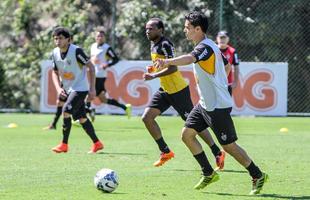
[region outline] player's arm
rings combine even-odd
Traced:
[[[95,86],[95,68],[94,66],[87,55],[84,52],[81,48],[78,48],[76,51],[76,56],[77,60],[80,65],[85,65],[89,70],[89,79],[90,87],[88,97],[91,101],[95,96],[96,95]]]
[[[234,82],[232,84],[232,88],[235,88],[237,85],[239,78],[239,62],[238,55],[235,51],[233,57],[234,73]]]
[[[62,90],[59,76],[58,69],[58,68],[54,59],[53,55],[51,55],[52,63],[53,67],[52,76],[52,80],[56,89],[57,93],[60,94],[61,92],[61,88]]]
[[[177,66],[173,65],[170,66],[165,68],[163,68],[159,71],[155,73],[148,73],[144,74],[144,79],[147,80],[151,80],[155,78],[166,76],[173,73],[177,71]],[[167,59],[175,57],[174,56],[174,49],[171,43],[165,42],[162,46],[162,52]]]
[[[205,60],[209,58],[214,52],[213,52],[212,48],[205,44],[199,44],[199,45],[195,47],[195,48],[191,53],[174,58],[167,59],[163,60],[159,59],[155,64],[156,67],[159,68],[163,68],[171,65],[182,66],[188,65],[194,63],[195,63],[201,60]]]
[[[231,65],[223,54],[222,55],[221,53],[222,57],[224,63],[226,75],[228,76],[232,68]]]
[[[67,94],[65,90],[61,87],[61,83],[59,75],[59,72],[56,64],[53,59],[53,65],[52,80],[56,89],[58,96],[60,96],[64,98],[67,97]]]
[[[119,62],[119,58],[118,57],[111,47],[109,47],[106,54],[110,59],[108,62],[108,67],[110,67],[114,65],[118,62]]]
[[[155,63],[155,67],[156,67],[160,69],[166,67],[170,68],[170,66],[182,66],[194,63],[195,61],[196,63],[196,59],[193,55],[189,54],[185,54],[187,55],[182,55],[175,58],[164,59],[158,59]]]

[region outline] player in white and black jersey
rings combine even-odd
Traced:
[[[193,41],[196,46],[190,54],[180,56],[175,58],[165,59],[158,59],[154,65],[160,69],[165,67],[176,66],[185,66],[194,63],[193,68],[197,83],[200,100],[188,116],[182,131],[182,139],[189,149],[201,167],[203,173],[199,182],[195,185],[194,189],[201,189],[214,182],[219,180],[219,176],[212,168],[203,150],[201,145],[196,136],[199,132],[209,127],[211,128],[225,151],[233,157],[243,166],[247,169],[253,180],[251,195],[259,193],[268,178],[267,174],[263,173],[254,163],[251,158],[247,155],[246,151],[236,143],[237,137],[233,121],[230,115],[232,107],[232,99],[227,89],[228,84],[224,65],[229,68],[229,63],[223,56],[216,44],[211,40],[206,37],[206,32],[208,28],[208,21],[206,16],[200,12],[195,11],[185,15],[185,24],[184,31],[188,40]]]
[[[106,98],[106,92],[105,83],[107,76],[107,68],[111,67],[116,64],[120,60],[116,54],[113,50],[110,45],[105,42],[105,33],[102,27],[96,29],[96,37],[95,35],[96,42],[92,44],[90,49],[91,55],[91,61],[95,67],[96,82],[95,87],[96,85],[96,95],[102,103],[113,105],[120,108],[124,110],[130,119],[131,113],[131,104],[123,104],[112,98]],[[89,100],[86,107],[90,114],[92,121],[94,121],[95,117],[95,111],[92,107]]]
[[[62,113],[62,109],[64,104],[65,104],[66,98],[62,97],[64,96],[59,95],[57,96],[56,107],[56,111],[54,115],[54,117],[52,123],[51,123],[47,126],[42,129],[45,130],[56,130],[56,127],[59,119]],[[73,41],[73,35],[70,35],[70,43],[74,42]],[[53,57],[52,53],[51,52],[50,58],[52,61]],[[62,84],[60,80],[61,86],[62,88]]]
[[[93,144],[89,153],[94,153],[103,148],[103,144],[97,137],[92,124],[86,116],[85,105],[85,99],[88,94],[88,99],[93,99],[95,96],[95,68],[89,60],[89,58],[80,47],[70,43],[70,33],[66,28],[58,27],[53,32],[53,36],[54,42],[57,47],[52,51],[52,59],[54,64],[54,68],[52,76],[55,87],[59,96],[64,99],[65,103],[62,110],[63,116],[63,138],[61,144],[51,149],[57,153],[68,152],[68,141],[72,124],[71,123],[71,114],[74,120],[79,120],[83,128],[92,140]],[[87,68],[89,69],[90,75],[90,81],[88,81],[87,74]]]

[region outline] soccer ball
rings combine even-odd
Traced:
[[[118,177],[115,171],[111,170],[112,169],[103,168],[97,172],[94,178],[94,183],[97,189],[108,193],[112,192],[119,186]]]

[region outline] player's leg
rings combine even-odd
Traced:
[[[182,131],[182,140],[186,145],[193,155],[196,160],[199,164],[201,168],[202,172],[202,176],[198,183],[193,187],[196,189],[201,189],[214,182],[220,179],[218,175],[213,169],[209,162],[205,153],[201,145],[196,137],[198,133],[207,128],[208,128],[208,125],[204,120],[201,106],[198,103],[193,109],[189,115],[185,123],[185,126]]]
[[[193,105],[191,99],[189,85],[182,90],[176,93],[169,95],[170,100],[169,100],[174,108],[179,114],[184,121],[185,121],[188,115],[191,111],[193,109]],[[216,161],[217,167],[217,169],[223,169],[224,165],[225,152],[220,150],[218,146],[215,143],[208,129],[206,129],[202,131],[198,133],[198,134],[211,149]]]
[[[43,130],[51,130],[56,129],[56,126],[59,119],[62,113],[62,109],[64,104],[66,100],[66,99],[60,96],[59,96],[57,100],[57,106],[55,115],[52,123],[48,126],[43,128]]]
[[[68,96],[66,101],[63,107],[63,127],[62,131],[63,135],[62,142],[57,146],[51,149],[55,152],[58,153],[67,152],[69,147],[68,144],[69,137],[72,125],[71,118],[72,113],[75,111],[77,106],[78,108],[80,100],[81,101],[84,102],[85,97],[86,96],[82,97],[76,92],[71,92]],[[80,99],[83,98],[82,100]]]
[[[267,181],[268,175],[262,172],[258,166],[256,166],[252,159],[248,155],[244,149],[239,146],[236,142],[237,141],[237,137],[235,129],[234,124],[230,115],[231,107],[227,109],[217,109],[210,114],[212,121],[213,127],[212,125],[213,130],[217,137],[224,150],[237,160],[241,165],[245,167],[248,171],[253,180],[253,188],[250,194],[258,194],[262,188],[265,182]]]
[[[225,155],[225,151],[220,149],[216,144],[213,139],[208,129],[206,129],[198,133],[200,137],[210,148],[215,158],[217,168],[214,170],[223,170],[224,168]]]
[[[106,78],[100,78],[97,85],[97,81],[96,84],[96,90],[97,90],[99,94],[98,96],[101,102],[107,104],[112,105],[118,107],[122,109],[126,112],[126,114],[128,117],[129,119],[131,116],[131,104],[123,104],[112,98],[108,98],[106,97],[106,93],[105,84]]]
[[[105,84],[105,78],[96,78],[95,82],[96,96],[100,98],[99,99],[102,103],[102,98],[99,97],[100,94],[105,91],[104,82]],[[86,113],[88,113],[90,118],[93,123],[95,120],[96,111],[94,107],[93,109],[91,106],[91,100],[88,98],[87,98],[85,107]]]
[[[98,138],[96,134],[93,126],[90,120],[87,118],[86,113],[85,106],[85,102],[84,100],[88,92],[76,92],[76,93],[78,97],[74,103],[74,106],[72,103],[72,111],[73,119],[75,120],[79,120],[79,121],[82,126],[84,130],[91,139],[93,142],[93,144],[91,150],[90,149],[89,153],[95,153],[100,150],[103,149],[103,145]]]
[[[158,124],[155,119],[159,115],[170,107],[169,103],[166,101],[164,95],[166,95],[166,93],[162,91],[157,91],[154,95],[149,107],[146,108],[142,116],[142,120],[146,128],[157,144],[159,149],[161,152],[160,159],[153,164],[153,165],[157,167],[163,165],[165,162],[174,157],[174,154],[170,149],[163,138],[161,130]]]

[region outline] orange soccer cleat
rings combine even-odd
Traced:
[[[97,141],[97,142],[93,144],[91,150],[87,153],[95,153],[100,150],[104,148],[104,145],[99,141]]]
[[[174,154],[171,150],[169,153],[164,153],[163,151],[160,155],[160,156],[159,160],[154,163],[153,165],[156,167],[162,166],[163,164],[174,157]]]
[[[217,156],[216,157],[216,162],[217,168],[214,170],[216,171],[225,169],[224,168],[225,153],[225,151],[221,151],[219,155]]]
[[[52,147],[52,151],[53,151],[57,153],[66,153],[68,150],[69,149],[68,144],[62,143],[60,143],[60,144],[53,148]]]

